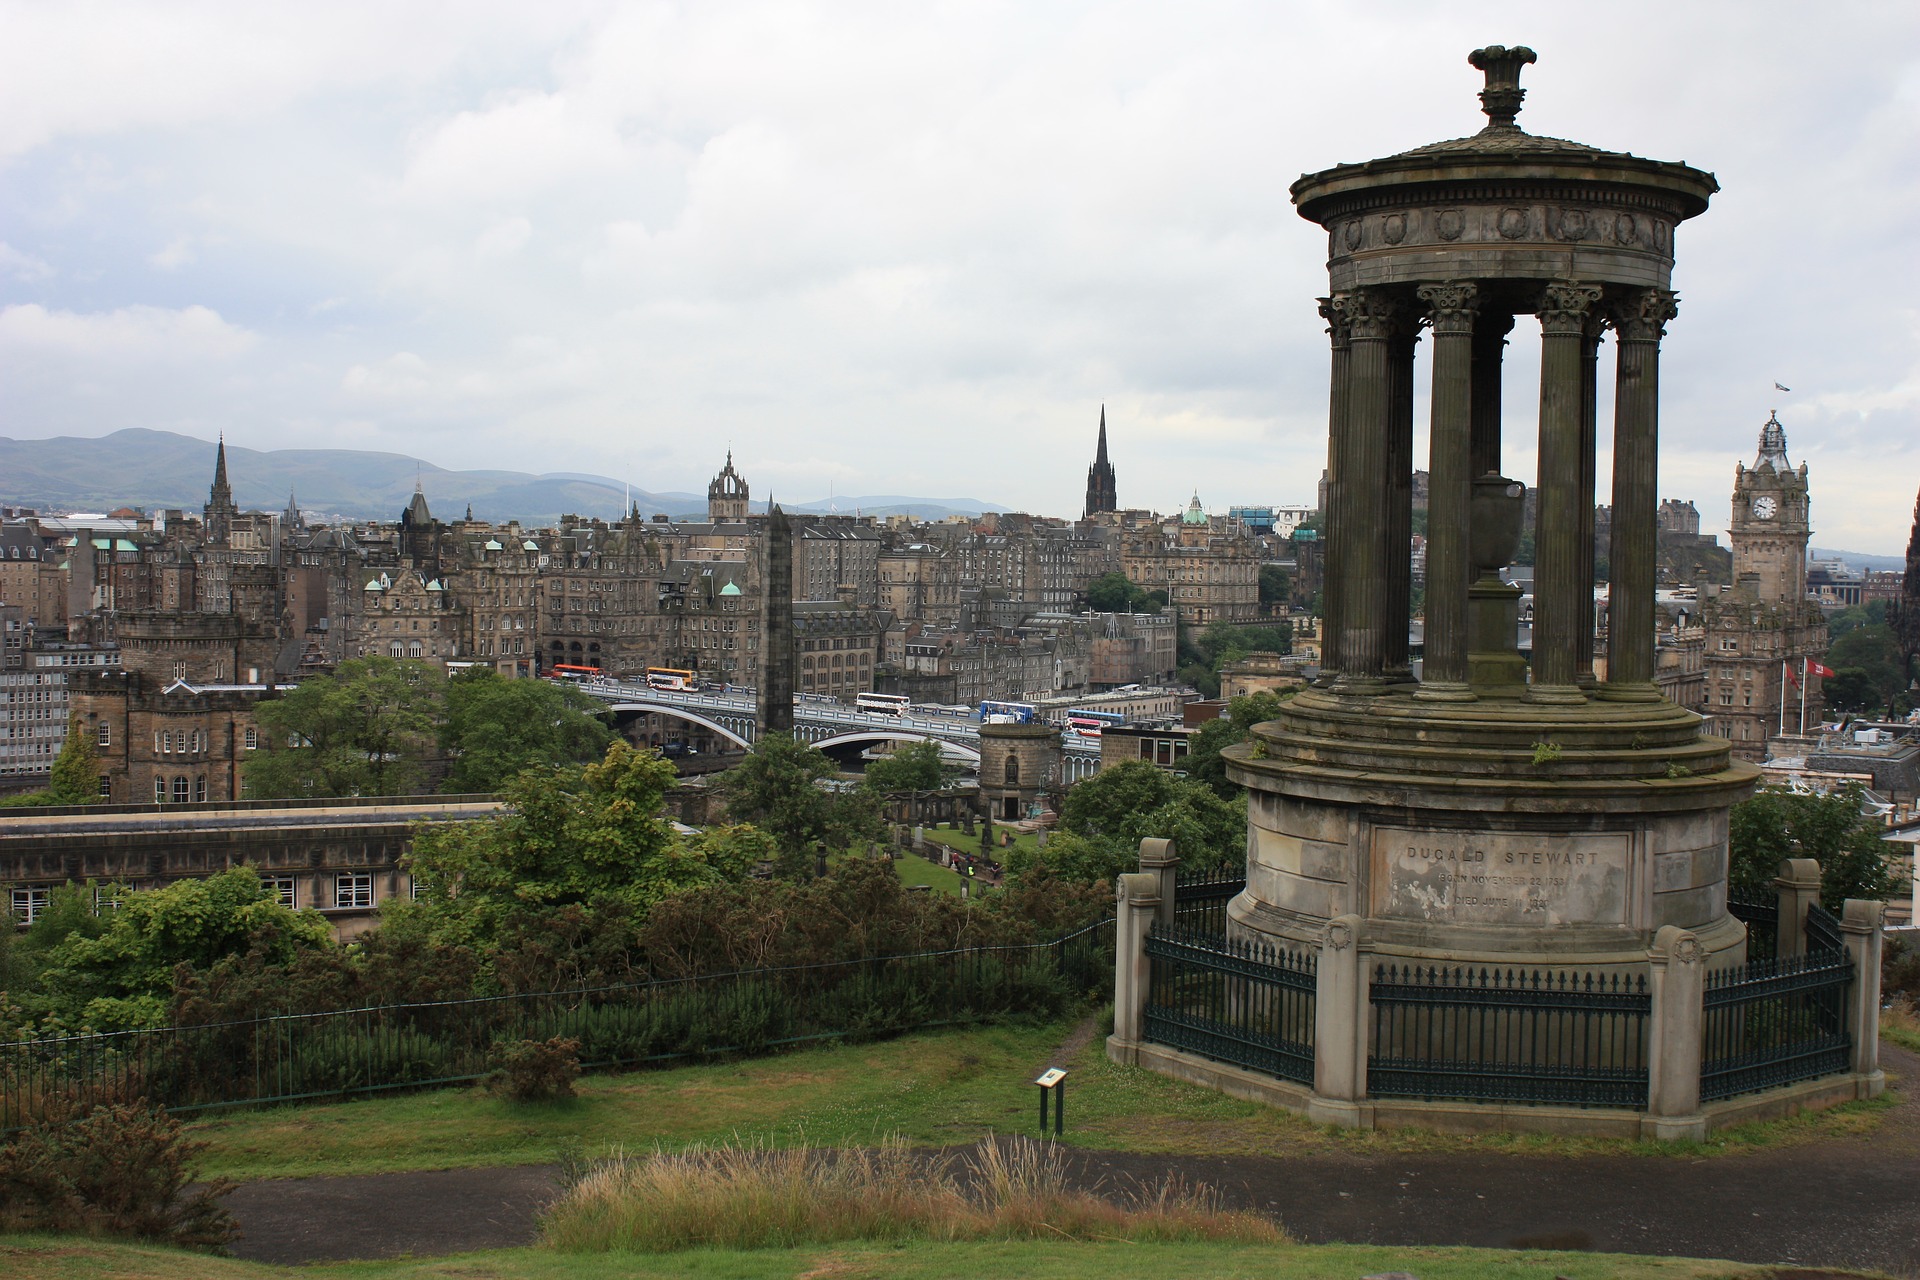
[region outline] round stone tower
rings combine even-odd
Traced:
[[[999,821],[1013,821],[1026,817],[1039,800],[1058,785],[1062,759],[1062,740],[1058,727],[1040,723],[981,723],[979,730],[979,787],[982,804],[988,816]]]
[[[1676,227],[1705,210],[1718,183],[1698,169],[1529,134],[1516,125],[1529,49],[1492,46],[1469,56],[1487,77],[1481,100],[1491,123],[1473,136],[1304,176],[1291,189],[1300,214],[1328,231],[1330,294],[1319,302],[1332,343],[1324,677],[1230,754],[1229,775],[1250,789],[1248,887],[1229,910],[1232,932],[1295,947],[1316,940],[1334,916],[1359,915],[1381,959],[1641,968],[1656,929],[1671,923],[1696,933],[1714,965],[1744,959],[1745,931],[1726,911],[1727,813],[1758,776],[1702,731],[1699,717],[1664,700],[1653,685],[1658,363],[1663,326],[1677,311],[1670,283]],[[1538,318],[1541,347],[1534,624],[1530,662],[1517,644],[1517,590],[1500,575],[1521,540],[1525,485],[1501,473],[1502,350],[1518,315]],[[1431,332],[1430,477],[1423,661],[1417,679],[1408,644],[1415,344]],[[1594,584],[1598,352],[1608,332],[1615,338],[1610,636],[1604,680],[1595,678]]]

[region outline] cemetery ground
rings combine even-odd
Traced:
[[[967,1028],[760,1058],[582,1079],[574,1102],[517,1106],[462,1088],[316,1106],[267,1108],[196,1121],[193,1134],[211,1143],[202,1171],[243,1181],[230,1202],[244,1230],[235,1261],[82,1241],[0,1240],[0,1272],[26,1277],[291,1275],[270,1264],[303,1263],[301,1276],[934,1276],[1214,1275],[1297,1280],[1397,1270],[1435,1277],[1822,1277],[1843,1266],[1902,1276],[1920,1275],[1920,1111],[1896,1089],[1875,1102],[1731,1131],[1697,1147],[1510,1135],[1467,1136],[1326,1130],[1284,1113],[1106,1062],[1097,1021]],[[1178,1175],[1213,1186],[1229,1205],[1275,1215],[1302,1245],[963,1242],[813,1246],[733,1253],[567,1255],[536,1244],[538,1211],[553,1198],[560,1163],[600,1155],[742,1141],[823,1148],[870,1147],[893,1137],[916,1147],[955,1147],[1038,1128],[1032,1077],[1047,1064],[1070,1068],[1065,1148],[1080,1185],[1106,1187]],[[1891,1077],[1912,1079],[1920,1058],[1891,1043],[1883,1054]]]

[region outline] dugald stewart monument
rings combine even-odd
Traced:
[[[1760,775],[1654,687],[1660,341],[1678,309],[1671,282],[1679,226],[1704,213],[1719,186],[1708,171],[1529,133],[1518,124],[1528,47],[1476,49],[1487,126],[1471,136],[1302,176],[1290,189],[1300,215],[1327,232],[1329,291],[1318,303],[1331,335],[1324,675],[1229,753],[1229,775],[1250,790],[1246,884],[1226,906],[1226,938],[1206,942],[1180,930],[1165,850],[1146,850],[1140,874],[1122,877],[1114,1056],[1345,1123],[1534,1128],[1684,1138],[1742,1119],[1876,1093],[1877,904],[1849,903],[1842,921],[1814,906],[1817,868],[1784,866],[1778,904],[1729,904],[1728,817]],[[1503,579],[1520,541],[1527,484],[1503,469],[1502,406],[1531,391],[1502,382],[1507,342],[1540,342],[1535,601],[1530,662],[1517,645],[1519,589]],[[1416,343],[1430,340],[1430,479],[1423,658],[1417,678],[1409,644]],[[1598,380],[1613,379],[1610,593],[1605,663],[1596,669],[1594,529]],[[1830,975],[1818,1001],[1789,994],[1784,978]]]

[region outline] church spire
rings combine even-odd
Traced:
[[[238,513],[233,501],[228,478],[224,445],[223,432],[217,446],[215,475],[204,511],[204,533],[210,545],[226,546],[230,539],[233,522]]]
[[[1095,462],[1089,467],[1083,518],[1100,512],[1117,510],[1116,478],[1108,453],[1104,403],[1101,407]]]

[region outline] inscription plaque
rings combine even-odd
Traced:
[[[1377,826],[1372,837],[1372,886],[1376,916],[1401,920],[1494,925],[1627,924],[1630,879],[1630,838],[1626,833],[1580,834],[1480,833]]]

